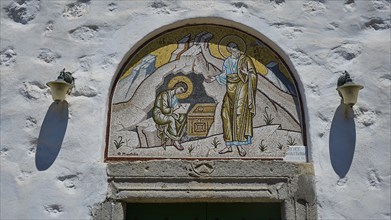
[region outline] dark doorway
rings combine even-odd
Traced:
[[[131,220],[274,220],[281,219],[281,203],[128,203],[127,208],[126,219]]]

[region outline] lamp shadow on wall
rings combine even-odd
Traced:
[[[337,108],[332,121],[329,138],[329,150],[331,163],[333,168],[335,172],[340,178],[344,178],[348,172],[351,166],[353,160],[356,142],[356,133],[353,110],[349,107],[341,103],[339,107]],[[344,115],[347,113],[347,117]]]
[[[65,100],[61,102],[53,102],[49,108],[43,121],[39,135],[38,140],[35,157],[36,168],[40,171],[46,170],[53,164],[57,157],[61,148],[62,144],[65,134],[68,122],[68,104]]]

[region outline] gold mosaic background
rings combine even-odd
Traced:
[[[257,39],[241,31],[227,27],[212,25],[191,25],[193,26],[184,27],[167,32],[156,37],[137,52],[130,61],[129,68],[121,75],[120,80],[129,75],[132,71],[133,67],[138,65],[145,56],[151,54],[156,56],[156,68],[158,68],[167,63],[168,63],[172,53],[178,48],[178,42],[186,36],[190,34],[191,40],[194,40],[197,34],[205,31],[210,33],[214,36],[209,42],[210,53],[217,58],[224,59],[218,49],[220,40],[228,35],[236,35],[242,38],[246,44],[246,49],[245,54],[252,58],[258,73],[265,75],[267,74],[267,70],[264,64],[267,64],[272,61],[277,62],[279,65],[281,72],[291,81],[293,81],[284,64],[274,52],[263,43],[259,44]]]

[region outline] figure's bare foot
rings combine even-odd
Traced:
[[[242,146],[237,146],[238,152],[241,157],[244,157],[246,154],[246,152]]]
[[[184,147],[177,141],[176,140],[173,144],[175,148],[179,150],[180,151],[184,150]]]
[[[232,152],[232,147],[230,146],[226,146],[225,148],[220,151],[219,150],[219,154],[223,154]]]

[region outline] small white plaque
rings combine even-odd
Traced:
[[[285,161],[294,162],[307,162],[306,146],[289,146],[287,153],[287,154],[284,158]]]

